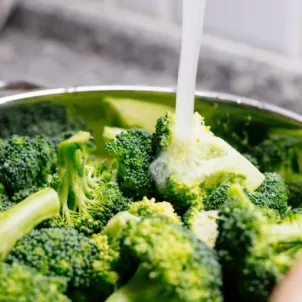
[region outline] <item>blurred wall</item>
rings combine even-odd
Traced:
[[[302,0],[208,0],[206,13],[205,28],[206,32],[223,38],[245,43],[253,46],[272,51],[288,56],[294,59],[302,59]],[[181,21],[181,16],[182,0],[102,0],[109,4],[119,8],[146,15],[169,22],[179,24]]]

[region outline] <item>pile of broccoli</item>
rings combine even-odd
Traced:
[[[105,127],[103,140],[109,160],[100,159],[96,154],[92,136],[89,132],[62,127],[62,132],[54,134],[46,131],[39,135],[32,131],[3,136],[0,142],[0,301],[32,302],[79,301],[135,302],[140,301],[171,301],[176,302],[267,301],[273,289],[294,265],[302,250],[302,136],[300,131],[290,138],[285,131],[277,130],[247,153],[241,153],[225,140],[215,135],[199,113],[193,114],[194,131],[187,141],[179,141],[174,134],[175,116],[169,112],[157,120],[153,134],[141,128],[126,129]]]

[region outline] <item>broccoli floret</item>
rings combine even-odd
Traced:
[[[219,209],[227,199],[227,193],[230,187],[230,185],[229,184],[225,184],[218,187],[218,188],[212,191],[204,201],[204,208],[206,211],[219,210]]]
[[[65,227],[74,228],[87,235],[98,233],[115,214],[123,210],[127,210],[130,199],[124,197],[121,192],[115,178],[116,174],[115,170],[106,167],[102,164],[98,166],[90,165],[87,160],[86,144],[90,137],[89,132],[79,132],[67,140],[60,143],[58,147],[58,162],[57,175],[54,179],[53,185],[58,187],[58,192],[62,206],[61,209],[61,216],[48,222],[44,227]]]
[[[59,214],[60,204],[57,193],[52,188],[46,188],[42,190],[28,197],[28,198],[8,209],[0,215],[0,260],[4,260],[17,241],[32,230],[43,221],[51,217],[53,217]]]
[[[254,149],[254,155],[258,160],[262,170],[269,172],[275,172],[281,175],[289,185],[290,191],[290,204],[295,206],[297,202],[301,202],[302,174],[302,137],[300,132],[291,131],[287,133],[287,131],[278,130],[273,133],[270,138],[264,141]]]
[[[279,174],[275,173],[265,173],[265,180],[255,192],[251,193],[246,190],[245,191],[248,196],[252,202],[256,205],[260,207],[273,209],[277,211],[281,214],[285,213],[288,208],[288,189],[283,179]]]
[[[152,142],[152,135],[148,132],[142,129],[132,128],[116,136],[116,138],[105,145],[105,150],[116,159],[118,166],[118,181],[121,189],[126,196],[130,196],[134,198],[141,198],[144,196],[148,196],[152,191],[153,187],[153,183],[149,173],[149,166],[153,159]]]
[[[21,190],[30,188],[34,186],[39,187],[46,183],[47,177],[51,170],[56,159],[56,153],[53,144],[47,139],[41,136],[32,138],[18,136],[14,136],[9,139],[4,141],[0,150],[0,181],[4,186],[9,197],[13,196],[16,193]]]
[[[140,201],[131,203],[128,211],[132,214],[139,217],[150,216],[161,215],[165,215],[170,221],[179,225],[183,224],[182,223],[180,218],[175,212],[173,207],[170,203],[165,201],[161,202],[156,202],[155,198],[149,199],[145,197]]]
[[[263,208],[263,212],[266,211],[268,215],[273,215],[273,211],[269,211],[268,209],[276,210],[281,216],[288,208],[288,189],[282,177],[276,173],[265,173],[265,178],[262,184],[258,187],[256,191],[251,192],[244,188],[244,191],[252,202],[257,206]],[[204,202],[204,206],[205,210],[218,210],[223,204],[227,198],[227,193],[230,187],[230,184],[224,184],[211,192]]]
[[[97,246],[88,238],[74,229],[68,229],[62,228],[58,229],[48,229],[34,230],[18,241],[16,245],[7,257],[7,262],[12,263],[16,262],[30,267],[47,276],[60,276],[66,278],[73,287],[89,287],[93,274],[92,262],[98,257],[99,252]]]
[[[300,226],[287,223],[277,223],[264,215],[249,199],[242,189],[237,185],[233,185],[228,192],[228,199],[221,208],[219,212],[218,227],[219,234],[215,246],[219,254],[224,276],[224,287],[227,296],[231,295],[232,298],[240,297],[245,301],[267,301],[274,286],[281,280],[291,267],[295,264],[299,251],[302,246],[302,230]]]
[[[195,113],[193,122],[194,124],[193,133],[185,142],[177,140],[174,134],[174,117],[169,114],[159,120],[153,138],[153,145],[160,146],[156,149],[159,156],[152,163],[150,167],[151,174],[156,183],[157,189],[163,198],[171,201],[176,210],[182,212],[195,205],[201,205],[207,191],[212,190],[226,183],[239,183],[251,191],[256,190],[264,180],[264,175],[251,163],[243,156],[222,139],[214,135],[204,123],[203,118],[197,113]]]
[[[215,242],[218,235],[218,227],[217,225],[218,211],[205,211],[201,210],[197,207],[191,207],[185,214],[183,218],[184,223],[195,235],[198,238],[207,244],[208,246],[213,247],[215,246]]]
[[[99,255],[97,259],[92,264],[94,272],[93,280],[93,284],[96,289],[99,289],[97,295],[98,295],[98,299],[102,298],[103,301],[118,288],[120,277],[116,270],[117,270],[117,264],[119,260],[120,254],[120,248],[118,240],[109,239],[107,235],[101,234],[94,234],[92,237],[93,242],[95,243],[99,251]]]
[[[0,204],[0,217],[2,213],[11,208],[15,205],[14,203],[8,200]]]
[[[120,253],[123,260],[123,255],[129,258],[130,262],[137,263],[137,269],[135,273],[127,283],[121,288],[110,296],[106,301],[208,301],[222,301],[220,289],[221,283],[220,269],[215,252],[194,236],[190,231],[183,228],[172,223],[164,216],[154,216],[152,217],[146,217],[137,222],[133,220],[129,221],[126,228],[123,229],[120,240],[121,244],[121,248]]]
[[[47,277],[28,268],[15,263],[11,265],[4,263],[0,263],[0,301],[7,302],[12,301],[16,302],[18,301],[35,302],[39,301],[48,302],[66,302],[70,301],[63,293],[67,290],[66,282],[64,279],[57,277]]]
[[[0,183],[0,204],[4,202],[8,201],[8,197],[5,190],[4,186]]]
[[[70,118],[66,106],[57,104],[53,102],[35,102],[33,103],[20,104],[12,106],[8,106],[0,112],[0,137],[7,138],[15,134],[23,136],[28,136],[33,137],[38,135],[42,135],[50,138],[55,137],[59,134],[67,131],[85,129],[84,125],[78,117]]]

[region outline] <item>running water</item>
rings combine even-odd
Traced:
[[[195,95],[196,81],[198,62],[202,38],[204,16],[206,0],[183,0],[182,43],[178,75],[178,79],[176,101],[176,111],[175,132],[176,138],[183,140],[190,136],[192,132]]]

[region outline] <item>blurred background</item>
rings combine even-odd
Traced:
[[[0,81],[6,82],[25,81],[45,87],[118,84],[168,86],[175,87],[180,47],[181,19],[182,0],[0,0]],[[205,30],[197,82],[197,89],[217,90],[259,99],[302,113],[302,0],[207,0]]]

